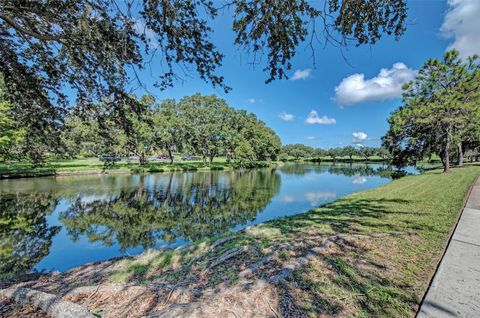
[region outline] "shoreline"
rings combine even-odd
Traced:
[[[197,162],[191,163],[185,162],[169,164],[160,164],[153,163],[149,166],[142,167],[137,165],[132,165],[132,167],[125,166],[121,166],[117,168],[109,169],[97,168],[73,170],[61,170],[61,167],[51,169],[60,169],[60,171],[18,172],[11,173],[5,172],[0,169],[0,180],[19,179],[29,178],[52,177],[80,176],[93,175],[110,175],[133,174],[143,174],[169,172],[196,171],[223,171],[241,169],[252,169],[272,167],[277,167],[286,164],[302,163],[323,164],[376,164],[387,163],[386,161],[378,160],[371,160],[367,161],[361,160],[338,160],[334,161],[330,160],[313,160],[308,159],[304,160],[298,160],[263,162],[253,162],[244,167],[234,163],[215,162],[212,164],[206,164],[202,162]]]
[[[275,167],[279,165],[279,162],[254,162],[245,167],[237,167],[235,163],[217,163],[209,164],[194,162],[196,163],[185,163],[177,163],[162,165],[157,165],[154,163],[150,166],[141,167],[137,165],[130,167],[121,166],[117,168],[111,169],[96,168],[94,169],[85,169],[69,171],[54,171],[46,172],[10,173],[0,172],[0,180],[29,178],[50,177],[82,176],[85,175],[109,175],[132,174],[143,174],[169,172],[196,171],[222,171],[240,169],[250,169],[271,167]]]
[[[334,161],[330,159],[310,159],[263,162],[254,162],[248,163],[243,167],[237,163],[215,162],[210,164],[201,162],[184,162],[164,163],[152,162],[146,166],[140,166],[137,164],[128,165],[123,163],[117,167],[106,169],[99,167],[98,163],[86,163],[84,167],[77,170],[65,168],[62,164],[69,163],[74,164],[83,160],[60,161],[62,162],[52,163],[53,167],[25,168],[15,168],[15,164],[4,164],[4,168],[0,167],[0,180],[31,178],[94,175],[146,174],[151,173],[171,172],[194,171],[208,171],[223,170],[250,169],[271,167],[275,167],[287,164],[299,163],[328,164],[388,164],[388,160],[378,159],[371,159],[367,160],[356,158],[352,160],[344,158],[340,158]],[[419,164],[426,163],[431,164],[435,164],[438,162],[419,162]],[[7,170],[17,170],[19,171],[11,172]],[[39,171],[31,171],[31,170],[39,169]],[[19,165],[24,163],[15,163]],[[28,170],[28,172],[21,171]]]

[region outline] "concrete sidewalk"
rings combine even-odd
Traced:
[[[436,274],[417,315],[418,318],[435,317],[480,317],[480,179],[478,179],[473,187],[451,241],[441,262]]]

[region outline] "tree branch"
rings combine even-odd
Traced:
[[[1,13],[0,14],[0,19],[4,20],[4,21],[12,27],[18,32],[28,35],[43,41],[56,41],[60,42],[62,38],[61,36],[51,35],[46,35],[40,34],[29,29],[23,27],[17,23],[16,24],[15,20]]]

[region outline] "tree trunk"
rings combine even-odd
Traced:
[[[173,162],[173,157],[170,147],[167,147],[167,151],[170,159],[170,164],[174,163]]]
[[[447,130],[446,142],[444,152],[444,172],[448,172],[450,168],[450,164],[449,151],[451,140],[450,129]]]
[[[457,145],[458,151],[458,165],[459,167],[463,166],[464,156],[463,151],[462,144],[460,141]]]
[[[145,153],[141,153],[139,157],[139,163],[142,167],[143,166],[146,164],[147,164],[147,160],[146,155]]]

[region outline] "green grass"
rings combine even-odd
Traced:
[[[200,161],[176,161],[172,164],[167,162],[151,162],[145,165],[141,166],[137,163],[133,163],[119,162],[110,167],[105,168],[103,163],[94,157],[88,159],[62,160],[50,161],[43,166],[37,167],[33,167],[31,163],[26,162],[0,163],[0,175],[13,177],[18,176],[66,175],[71,174],[82,174],[106,172],[109,173],[142,173],[155,172],[178,171],[213,170],[219,170],[232,169],[237,167],[236,163],[230,163],[226,162],[225,158],[216,158],[211,164]],[[271,164],[266,162],[256,162],[251,166],[258,167],[262,167]]]
[[[213,239],[194,244],[193,249],[186,252],[160,252],[147,260],[137,259],[124,261],[118,274],[112,277],[130,280],[137,274],[145,281],[168,281],[173,282],[195,276],[198,271],[205,271],[206,260],[214,258],[231,248],[244,245],[252,246],[255,252],[241,257],[233,263],[214,269],[206,285],[213,285],[226,279],[234,280],[238,271],[282,244],[282,249],[278,254],[277,262],[288,261],[289,258],[301,256],[307,250],[319,244],[320,238],[335,234],[350,238],[347,244],[342,244],[317,257],[306,266],[295,271],[293,276],[279,286],[279,302],[286,303],[285,308],[295,308],[311,317],[326,315],[357,317],[405,317],[414,315],[440,258],[468,190],[480,172],[480,165],[453,169],[447,175],[436,169],[421,175],[404,177],[378,188],[353,194],[305,213],[262,224],[232,235],[232,240],[217,250],[207,249]],[[186,265],[195,258],[200,260],[190,267]],[[370,236],[352,238],[359,234]],[[144,264],[142,271],[138,269],[139,264]]]
[[[334,310],[331,314],[336,314],[349,309],[353,316],[366,317],[394,317],[411,316],[415,311],[426,288],[457,218],[458,213],[466,193],[480,171],[480,166],[471,166],[452,170],[449,174],[444,174],[437,170],[421,175],[402,178],[384,186],[371,190],[353,194],[307,213],[259,226],[273,230],[279,230],[275,236],[292,242],[297,237],[308,237],[313,234],[340,234],[344,235],[403,232],[413,232],[413,235],[388,236],[376,239],[363,240],[355,246],[340,250],[301,271],[285,287],[291,295],[309,294],[306,300],[296,297],[310,315],[314,316]],[[326,307],[319,303],[319,298],[331,305]],[[324,279],[318,279],[323,273]]]

